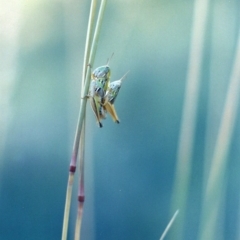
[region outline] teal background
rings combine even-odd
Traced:
[[[99,130],[89,104],[87,106],[85,184],[86,194],[82,230],[82,239],[110,240],[115,239],[159,239],[171,217],[170,209],[175,170],[176,157],[188,66],[194,1],[189,0],[179,1],[172,0],[144,1],[109,0],[103,22],[94,67],[104,65],[114,51],[114,56],[111,61],[112,80],[117,80],[130,69],[130,73],[123,84],[115,104],[121,123],[118,125],[112,122],[109,115],[103,123],[103,128]],[[8,4],[2,3],[3,33],[2,52],[1,61],[3,71],[8,66],[13,75],[0,74],[0,87],[4,93],[0,98],[2,111],[0,158],[0,239],[5,240],[16,239],[20,240],[33,239],[60,239],[69,165],[80,103],[81,79],[85,41],[90,1],[39,1],[12,1]],[[210,156],[214,145],[232,69],[240,23],[240,1],[212,0],[209,5],[201,73],[191,177],[183,239],[189,240],[198,239],[203,185],[204,152],[209,151]],[[226,171],[225,188],[221,219],[220,218],[222,239],[239,239],[239,212],[240,122],[238,110],[236,126],[232,138]],[[69,231],[69,239],[73,239],[76,214],[78,173],[76,175],[72,203]],[[212,116],[212,139],[206,150],[205,143],[208,115]],[[209,110],[209,101],[213,104]]]

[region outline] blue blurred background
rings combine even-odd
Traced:
[[[103,123],[104,127],[100,130],[88,103],[87,107],[85,185],[86,193],[82,231],[82,239],[90,240],[135,239],[159,239],[171,217],[171,206],[178,144],[188,68],[193,16],[194,1],[158,0],[143,1],[129,0],[109,0],[107,5],[97,50],[94,67],[104,65],[114,51],[114,56],[111,61],[112,80],[117,80],[130,69],[130,73],[123,84],[115,106],[121,121],[119,125],[112,122],[110,115]],[[80,99],[82,67],[90,1],[66,1],[58,0],[48,1],[11,0],[0,3],[1,48],[0,85],[1,126],[0,157],[0,240],[21,239],[60,239],[70,158],[78,115]],[[187,207],[183,239],[199,239],[205,156],[212,155],[220,122],[236,50],[237,39],[240,25],[240,1],[212,0],[209,4],[204,42],[196,125],[195,131],[190,185],[188,191]],[[239,183],[240,155],[239,145],[240,139],[240,120],[238,111],[236,125],[232,136],[226,169],[225,188],[222,205],[221,236],[213,239],[240,239]],[[69,230],[69,239],[73,239],[76,214],[78,173],[76,174],[74,187]],[[210,137],[206,148],[206,136]]]

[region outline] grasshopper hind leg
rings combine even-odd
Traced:
[[[120,122],[120,121],[117,115],[114,105],[108,102],[103,105],[106,110],[110,115],[112,118],[114,122],[119,124]]]

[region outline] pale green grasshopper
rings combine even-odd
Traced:
[[[109,62],[112,57],[114,53],[112,55],[107,62],[107,64],[103,66],[101,66],[95,69],[92,73],[91,78],[92,80],[96,80],[96,88],[95,90],[97,95],[101,97],[101,102],[103,102],[103,99],[106,92],[109,86],[110,79],[111,73],[110,67],[109,66]]]
[[[119,123],[120,123],[119,119],[116,112],[114,105],[114,103],[117,97],[120,90],[122,84],[122,80],[126,78],[126,77],[129,72],[129,71],[120,79],[110,83],[109,88],[108,88],[104,97],[104,101],[102,105],[105,111],[109,113],[111,116],[114,122]]]
[[[105,119],[105,113],[102,104],[104,101],[104,97],[109,84],[111,72],[109,65],[108,65],[111,57],[107,62],[107,64],[99,67],[94,70],[91,75],[91,83],[89,91],[88,98],[90,98],[90,103],[93,111],[96,117],[98,123],[101,128],[102,126],[101,119]]]

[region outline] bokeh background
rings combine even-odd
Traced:
[[[119,125],[112,122],[110,115],[103,123],[104,127],[99,130],[89,104],[87,108],[85,181],[86,194],[82,230],[82,239],[90,240],[135,239],[159,239],[172,215],[172,201],[178,197],[174,195],[174,183],[176,175],[177,156],[186,89],[192,38],[195,0],[155,0],[145,1],[129,0],[109,0],[107,5],[97,50],[94,67],[104,65],[114,51],[114,56],[111,61],[112,80],[117,80],[130,69],[130,72],[122,87],[115,105],[121,121]],[[0,2],[0,188],[0,240],[21,239],[60,239],[61,233],[69,164],[79,109],[83,59],[90,1],[34,0],[11,0]],[[183,221],[183,235],[168,235],[165,239],[200,239],[204,190],[204,173],[209,171],[207,162],[211,160],[214,150],[235,58],[240,24],[240,2],[236,0],[208,0],[206,22],[204,31],[197,98],[196,119],[194,123],[193,147],[191,157],[190,177],[187,189],[187,208],[180,213],[170,232],[177,232],[178,221]],[[236,118],[229,144],[224,171],[224,181],[218,184],[222,189],[218,214],[218,222],[213,237],[207,239],[240,239],[240,173],[240,126],[239,111],[237,111]],[[76,174],[72,203],[68,238],[73,240],[77,201],[77,189],[78,175]]]

